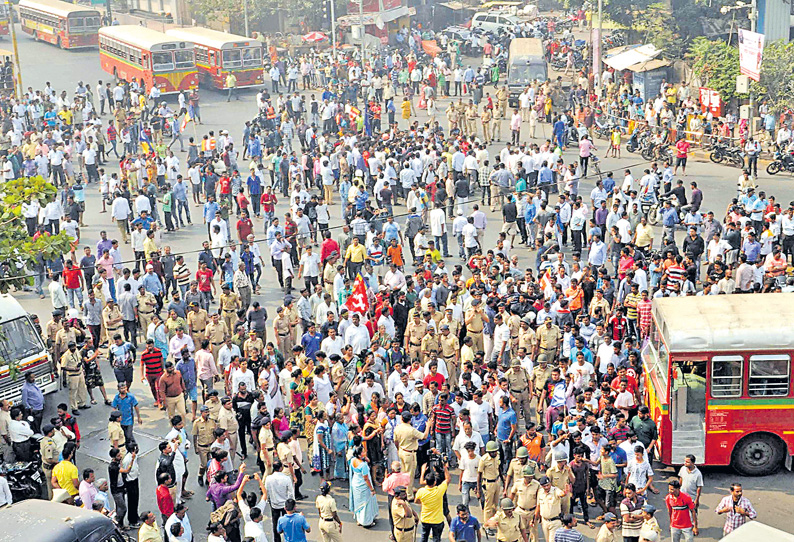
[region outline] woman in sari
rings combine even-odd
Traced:
[[[272,428],[274,436],[277,440],[280,440],[283,434],[290,429],[289,421],[285,415],[284,409],[280,408],[276,408],[273,413]]]
[[[371,409],[368,414],[365,424],[363,426],[363,438],[366,448],[366,454],[372,470],[373,480],[381,479],[379,475],[384,461],[383,440],[383,428],[377,420],[378,413],[378,409]]]
[[[350,486],[349,507],[356,519],[357,524],[364,527],[369,527],[373,526],[377,518],[378,512],[378,505],[375,493],[375,486],[370,474],[370,468],[366,461],[363,459],[364,453],[363,447],[359,446],[353,450],[353,457],[350,462],[351,481]]]
[[[307,449],[311,449],[314,442],[314,432],[318,421],[317,417],[320,412],[324,412],[324,406],[318,399],[316,393],[311,392],[308,398],[308,403],[304,409],[304,435],[307,440]]]
[[[307,388],[300,368],[296,368],[291,375],[293,380],[290,384],[290,428],[298,435],[304,432],[304,410],[306,403],[306,394]]]
[[[326,478],[329,476],[331,467],[331,459],[333,456],[330,427],[329,427],[325,411],[321,409],[314,418],[316,422],[314,429],[311,464],[312,474],[319,474]]]
[[[331,436],[332,448],[334,456],[334,467],[331,480],[338,479],[347,480],[347,471],[346,467],[347,463],[346,455],[347,451],[348,426],[344,421],[344,415],[339,412],[336,416],[335,421],[331,429]]]

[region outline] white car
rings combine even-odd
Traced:
[[[515,16],[492,12],[481,12],[475,14],[471,23],[471,30],[479,28],[485,31],[492,32],[497,32],[500,30],[508,31],[513,29],[520,21]]]

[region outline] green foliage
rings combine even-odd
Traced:
[[[703,86],[717,90],[720,94],[723,101],[728,101],[736,95],[736,77],[739,73],[739,56],[737,47],[727,45],[723,40],[712,41],[702,37],[698,37],[693,40],[686,57],[690,62],[694,72],[700,79]]]
[[[779,113],[785,109],[794,107],[794,44],[780,41],[767,42],[764,47],[760,82],[752,84],[753,89],[759,99],[765,100],[774,113]]]
[[[69,236],[64,232],[51,236],[40,236],[35,242],[28,236],[22,212],[22,203],[29,202],[34,195],[43,206],[57,196],[56,188],[40,176],[4,182],[0,187],[0,229],[3,233],[0,237],[0,261],[10,262],[10,270],[12,274],[24,275],[40,253],[46,259],[51,259],[62,255],[70,250]],[[26,278],[0,281],[0,292],[5,293],[12,287],[20,288],[28,283]]]

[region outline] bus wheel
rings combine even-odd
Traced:
[[[731,465],[742,474],[752,476],[758,476],[772,474],[778,471],[783,463],[784,449],[783,443],[776,436],[764,433],[756,433],[743,438],[733,451]]]

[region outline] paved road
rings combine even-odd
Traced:
[[[703,492],[701,516],[701,540],[720,539],[722,522],[712,511],[732,481],[741,481],[745,486],[745,495],[752,500],[763,521],[777,527],[791,530],[790,509],[794,502],[794,475],[788,472],[761,478],[745,478],[725,469],[709,469],[705,472],[707,484]],[[96,50],[76,52],[61,51],[50,45],[35,42],[26,35],[20,33],[19,42],[25,87],[41,88],[49,80],[57,90],[66,89],[72,94],[78,77],[93,87],[98,79],[109,80],[109,75],[101,71]],[[136,381],[132,390],[142,404],[143,425],[137,428],[137,437],[141,445],[142,499],[141,509],[154,507],[154,467],[157,455],[156,445],[168,429],[167,423],[154,406],[147,387]],[[241,137],[243,122],[255,115],[253,91],[243,92],[241,101],[227,104],[223,95],[203,90],[202,107],[206,124],[200,127],[202,131],[229,129],[238,142]],[[705,194],[704,209],[713,209],[719,216],[735,194],[738,170],[712,164],[693,162],[687,179],[697,179]],[[92,467],[103,476],[106,472],[106,425],[109,409],[101,405],[84,412],[79,421],[84,441],[78,458],[79,468]],[[387,539],[388,521],[383,519],[370,532],[356,526],[347,510],[347,491],[344,487],[333,489],[345,521],[344,535],[355,542],[364,542],[374,530],[382,541]],[[92,187],[87,199],[86,228],[81,229],[84,242],[94,246],[100,229],[107,228],[112,232],[109,215],[99,213],[98,187]],[[189,514],[199,542],[207,539],[201,528],[208,521],[209,505],[204,502],[195,479],[197,458],[191,455],[189,488],[196,491]],[[165,236],[164,243],[171,245],[175,252],[195,249],[205,237],[205,228],[198,226]],[[788,177],[770,178],[763,176],[760,184],[783,203],[794,199],[794,190]],[[610,168],[617,172],[630,167],[637,178],[646,165],[640,156],[624,152],[623,159],[604,159],[604,173]],[[316,515],[311,504],[316,493],[317,479],[307,475],[306,488],[311,499],[300,505],[314,527],[310,540],[318,540]],[[51,308],[49,301],[26,294],[17,296],[28,311],[38,313],[45,323]],[[273,313],[282,296],[279,290],[265,286],[259,300]],[[535,259],[526,249],[516,249],[523,264],[530,265]],[[62,392],[47,398],[50,406],[66,400],[66,394]],[[657,478],[667,479],[674,471],[658,465]],[[380,495],[380,518],[386,518],[385,498]],[[582,184],[580,192],[587,195],[593,185],[591,180]],[[106,382],[114,382],[112,374],[105,364],[103,372]],[[662,495],[652,497],[651,502],[663,509]],[[594,538],[595,532],[583,526],[582,531],[589,540]],[[458,504],[457,490],[451,490],[450,505]],[[339,211],[337,207],[332,226],[339,226]],[[659,513],[659,521],[667,527],[666,513]],[[123,247],[125,257],[133,259],[128,245]],[[187,258],[188,265],[195,268],[195,255]],[[486,241],[495,242],[495,233],[487,233]],[[549,132],[548,126],[542,126],[539,136]],[[604,142],[597,142],[601,154],[605,150]],[[439,110],[443,111],[447,100],[441,100]],[[488,217],[496,224],[500,219],[496,215]],[[565,159],[572,160],[575,155],[569,151]],[[498,152],[502,147],[493,146],[491,152]],[[404,207],[398,207],[395,213],[404,212]],[[257,226],[257,232],[262,232],[261,221]],[[475,508],[474,513],[480,518],[481,512]],[[287,210],[281,204],[278,213]],[[657,483],[657,487],[665,488],[664,483]],[[267,272],[263,278],[266,285],[268,276]]]

